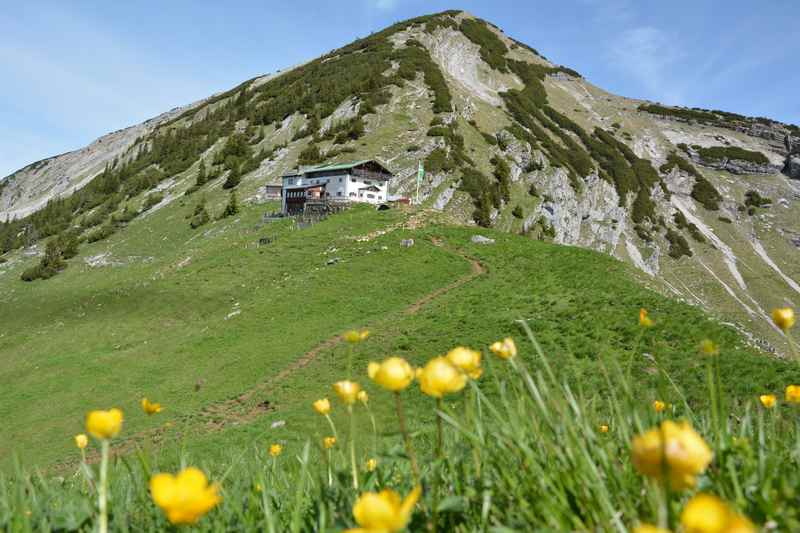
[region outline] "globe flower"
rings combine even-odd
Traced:
[[[659,400],[655,400],[652,405],[653,405],[654,410],[658,413],[662,412],[666,409],[666,405],[665,402]]]
[[[362,403],[362,404],[367,405],[369,398],[368,393],[364,390],[362,390],[358,392],[357,396],[357,400]]]
[[[736,512],[727,504],[714,495],[700,493],[689,500],[681,513],[680,519],[684,533],[755,533],[756,529],[746,517]]]
[[[414,380],[414,371],[410,364],[404,359],[400,357],[390,357],[379,363],[375,362],[370,362],[368,366],[368,375],[375,383],[388,390],[395,392],[405,389]]]
[[[119,409],[113,408],[109,410],[95,410],[88,413],[86,420],[86,426],[87,432],[98,439],[109,439],[114,437],[120,432],[123,421],[123,412]]]
[[[513,339],[510,336],[500,341],[494,342],[490,347],[490,349],[494,354],[503,359],[509,359],[517,355],[517,349]]]
[[[88,444],[88,437],[84,434],[77,434],[79,435],[75,435],[74,440],[77,447],[82,450],[86,448]]]
[[[641,308],[639,314],[639,325],[646,328],[650,328],[654,326],[655,322],[648,316],[648,312],[645,308]]]
[[[365,340],[369,337],[369,331],[365,329],[360,331],[356,330],[352,330],[345,332],[344,337],[345,341],[349,343],[354,344],[361,342]]]
[[[604,424],[603,424],[599,426],[599,431],[602,433],[608,433],[609,429],[609,426]]]
[[[785,390],[785,397],[786,401],[792,403],[796,403],[794,404],[800,403],[800,385],[788,385]]]
[[[446,394],[460,392],[466,384],[467,377],[445,357],[437,357],[432,359],[426,364],[424,368],[417,370],[417,376],[422,392],[435,398],[440,398]]]
[[[142,408],[144,412],[148,415],[152,415],[161,412],[162,410],[160,403],[154,403],[150,402],[147,398],[142,398],[141,403]]]
[[[282,445],[275,443],[270,446],[269,451],[270,455],[273,457],[278,457],[282,452]]]
[[[334,447],[337,441],[335,437],[329,436],[330,437],[325,437],[323,440],[323,445],[325,449],[330,449]]]
[[[484,371],[481,367],[481,353],[471,349],[459,346],[450,351],[446,356],[451,363],[465,373],[472,379],[479,379]]]
[[[413,509],[421,495],[421,487],[417,486],[405,499],[401,499],[399,494],[391,490],[384,490],[379,493],[367,492],[360,495],[353,508],[353,513],[355,520],[360,527],[348,530],[344,533],[391,533],[399,531],[406,527],[410,519]]]
[[[326,398],[317,400],[313,403],[313,407],[316,412],[324,416],[329,414],[331,410],[331,406],[330,401]]]
[[[775,395],[770,394],[768,395],[760,395],[759,398],[760,401],[763,406],[768,409],[775,407],[777,399]]]
[[[366,466],[368,471],[370,472],[374,471],[377,467],[378,463],[376,459],[372,458],[371,458],[367,461]]]
[[[183,470],[175,476],[167,473],[160,473],[152,477],[150,481],[150,488],[153,500],[166,514],[169,521],[174,525],[187,524],[194,524],[221,501],[218,484],[209,485],[205,474],[197,468],[190,467]]]
[[[350,405],[354,404],[357,399],[358,394],[361,389],[357,383],[347,380],[337,382],[333,386],[334,390],[338,396],[345,404]]]
[[[777,308],[772,311],[772,318],[775,325],[785,333],[795,326],[796,320],[795,314],[793,309],[789,307]]]
[[[633,438],[632,453],[634,466],[640,473],[660,480],[666,468],[671,486],[676,490],[692,487],[695,483],[695,477],[705,471],[713,457],[713,453],[700,435],[686,422],[664,421],[659,428],[654,428]]]
[[[718,356],[720,352],[718,346],[712,340],[706,339],[700,342],[699,349],[702,354],[712,356]]]

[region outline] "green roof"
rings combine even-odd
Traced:
[[[388,171],[386,167],[378,161],[374,159],[366,159],[368,160],[363,160],[348,162],[329,164],[325,164],[301,168],[298,172],[292,172],[284,175],[291,176],[313,172],[344,170],[348,169],[367,163],[374,162]]]
[[[350,162],[331,164],[325,164],[303,168],[302,171],[306,173],[312,172],[349,169],[365,163],[371,162],[374,160],[362,160],[358,161]]]

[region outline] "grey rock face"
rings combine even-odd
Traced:
[[[784,144],[789,155],[800,154],[800,137],[794,137],[790,135],[786,135],[784,138]]]
[[[796,155],[791,155],[787,157],[785,165],[783,169],[783,173],[790,178],[800,180],[800,154]]]
[[[433,208],[437,210],[443,210],[451,200],[456,190],[454,187],[448,187],[438,196],[434,203]]]
[[[475,235],[471,237],[471,242],[476,244],[489,245],[494,244],[495,240],[484,236],[482,235]]]

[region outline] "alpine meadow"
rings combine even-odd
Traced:
[[[800,530],[800,328],[795,326],[800,276],[800,127],[767,118],[625,98],[605,91],[485,20],[456,9],[400,22],[300,65],[245,81],[231,89],[102,137],[87,147],[34,162],[0,181],[0,531],[316,531],[374,533],[409,531],[715,533]]]

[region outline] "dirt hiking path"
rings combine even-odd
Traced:
[[[134,433],[112,447],[112,456],[126,455],[136,449],[139,443],[150,441],[157,444],[162,441],[166,433],[175,430],[174,426],[180,427],[191,426],[191,434],[206,434],[220,431],[230,426],[246,424],[267,413],[276,410],[267,400],[256,403],[252,402],[253,398],[262,398],[277,385],[315,361],[320,354],[332,350],[343,341],[342,335],[336,335],[323,341],[302,355],[276,374],[270,376],[232,399],[222,400],[211,403],[194,415],[183,415],[178,422]],[[435,300],[483,275],[486,271],[483,265],[477,260],[454,248],[446,248],[450,252],[458,255],[470,263],[470,271],[448,284],[422,296],[405,308],[383,317],[379,322],[390,320],[400,314],[406,316],[418,313],[421,309]],[[57,471],[67,470],[75,467],[78,463],[77,459],[71,459],[57,464],[52,468]],[[87,455],[87,462],[92,463],[100,462],[99,451],[94,450]],[[433,245],[445,248],[441,241],[433,240]]]

